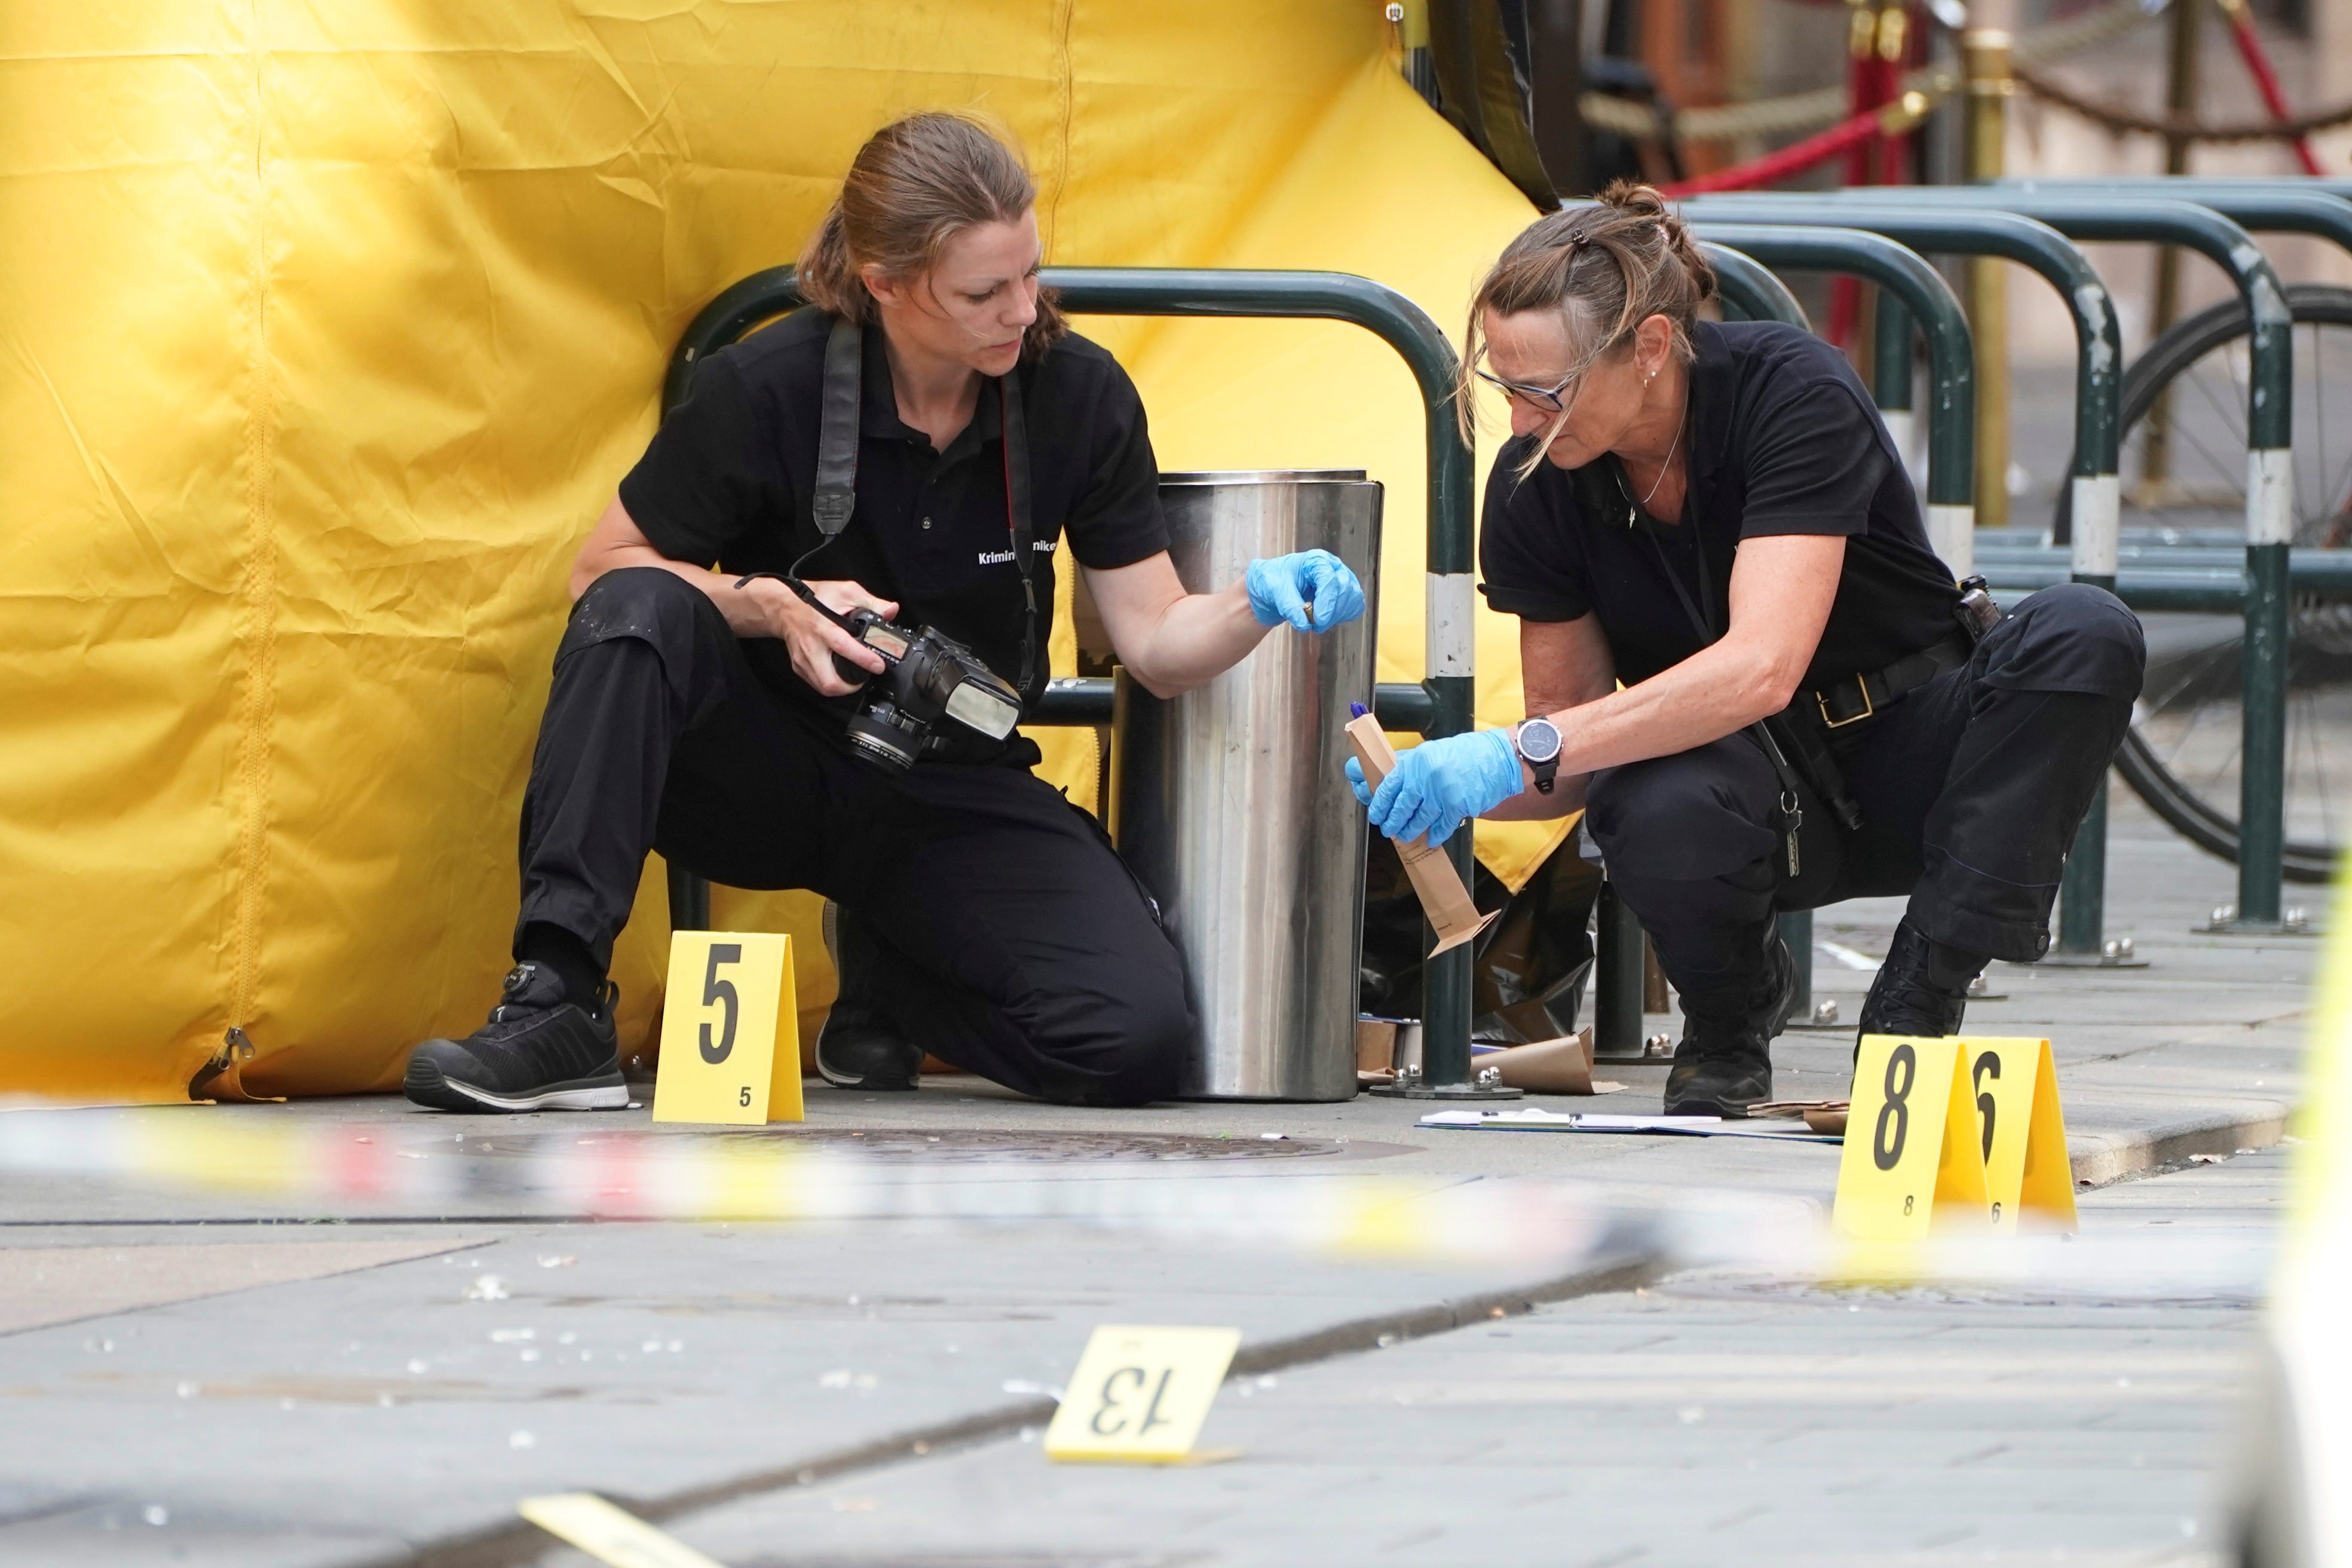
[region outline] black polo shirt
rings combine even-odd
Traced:
[[[1009,683],[1019,679],[1025,611],[1011,540],[1000,397],[994,380],[984,381],[974,417],[942,453],[898,417],[880,328],[865,331],[856,513],[842,535],[802,567],[808,580],[852,580],[898,605],[902,624],[934,626],[968,646]],[[698,367],[688,399],[666,419],[642,458],[619,485],[620,499],[636,526],[663,555],[734,574],[783,570],[822,541],[812,514],[824,346],[833,318],[809,308],[708,358]],[[1143,408],[1130,379],[1105,349],[1067,334],[1018,367],[1029,448],[1040,653],[1032,701],[1045,682],[1045,644],[1053,620],[1052,554],[1066,537],[1078,563],[1099,571],[1130,565],[1169,548]],[[753,637],[742,645],[756,672],[789,701],[847,716],[857,698],[822,698],[797,677],[782,640]]]
[[[1684,523],[1663,525],[1627,503],[1616,458],[1607,456],[1574,473],[1546,462],[1522,484],[1513,477],[1533,437],[1515,439],[1498,452],[1486,495],[1480,550],[1483,591],[1493,607],[1537,622],[1565,622],[1597,613],[1620,679],[1631,686],[1684,660],[1705,645],[1665,572],[1676,573],[1692,599],[1710,589],[1704,608],[1718,634],[1727,623],[1727,584],[1741,540],[1789,534],[1843,534],[1848,541],[1835,600],[1805,679],[1811,689],[1883,667],[1955,635],[1956,583],[1928,545],[1912,486],[1867,393],[1841,352],[1802,330],[1776,322],[1697,323],[1690,379],[1689,482]]]

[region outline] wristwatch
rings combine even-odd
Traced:
[[[1562,738],[1556,725],[1548,718],[1538,716],[1524,721],[1513,731],[1514,743],[1518,755],[1531,767],[1537,792],[1547,795],[1553,793]]]

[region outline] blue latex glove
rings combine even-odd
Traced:
[[[1359,801],[1369,805],[1371,824],[1392,840],[1410,840],[1426,836],[1433,845],[1449,839],[1464,822],[1520,794],[1525,784],[1522,766],[1510,730],[1495,729],[1427,741],[1400,754],[1398,764],[1374,793],[1368,788],[1359,763],[1351,758],[1345,767]]]
[[[1244,579],[1252,611],[1261,626],[1270,626],[1286,622],[1301,633],[1322,633],[1358,618],[1366,607],[1361,584],[1350,569],[1334,554],[1321,549],[1250,562]]]

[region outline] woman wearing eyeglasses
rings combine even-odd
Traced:
[[[1652,936],[1686,1019],[1664,1094],[1668,1113],[1738,1116],[1772,1095],[1769,1046],[1793,1006],[1794,971],[1773,915],[1855,897],[1908,894],[1910,903],[1863,1010],[1861,1032],[1941,1037],[1959,1028],[1968,984],[1990,959],[2039,959],[2065,852],[2127,724],[2146,658],[2138,622],[2113,595],[2083,584],[2044,589],[2002,618],[1980,593],[1967,598],[1928,545],[1913,489],[1867,393],[1839,351],[1793,326],[1699,320],[1714,274],[1654,190],[1620,184],[1591,205],[1545,216],[1511,244],[1477,290],[1469,312],[1462,416],[1474,374],[1507,395],[1513,437],[1496,457],[1485,503],[1480,564],[1488,603],[1520,618],[1527,722],[1420,744],[1368,800],[1374,824],[1393,838],[1447,838],[1466,817],[1555,817],[1579,809],[1619,891]]]

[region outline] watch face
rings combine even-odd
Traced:
[[[1561,738],[1557,727],[1547,719],[1535,719],[1524,722],[1516,732],[1517,747],[1521,755],[1532,764],[1556,760],[1560,749]]]

